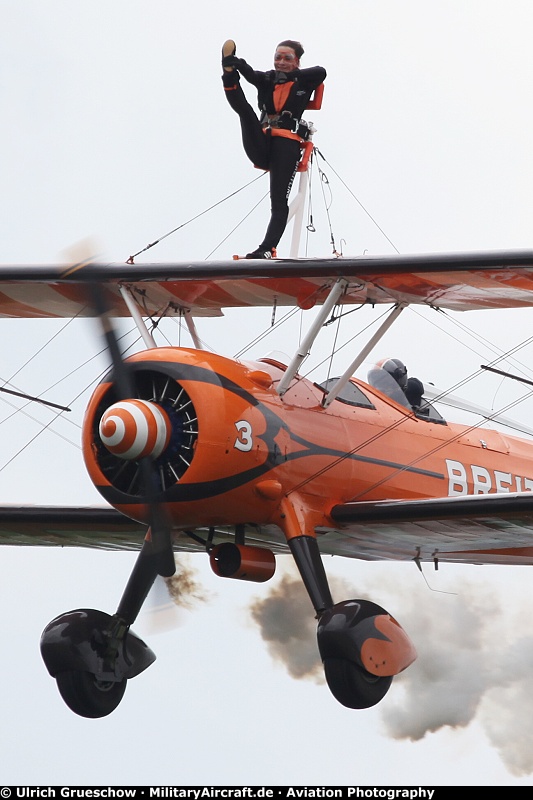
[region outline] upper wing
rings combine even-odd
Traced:
[[[355,502],[335,506],[330,514],[338,527],[319,530],[318,539],[322,553],[366,560],[403,560],[460,562],[474,564],[533,564],[533,493],[499,494],[406,501]],[[0,506],[0,544],[25,545],[59,545],[121,550],[140,549],[146,528],[109,507],[74,507]],[[276,525],[246,526],[247,543],[271,548],[276,553],[290,553],[283,534]],[[174,548],[179,551],[205,551],[208,529],[191,531],[175,531]],[[234,529],[216,528],[213,544],[234,540]]]
[[[0,317],[61,317],[90,316],[94,313],[87,303],[80,284],[97,278],[107,288],[108,304],[116,316],[129,315],[119,290],[121,286],[127,286],[148,314],[177,314],[187,309],[196,315],[219,315],[222,308],[279,305],[309,307],[324,301],[333,280],[343,277],[349,284],[341,302],[346,304],[375,303],[394,303],[423,304],[455,310],[515,308],[533,305],[533,251],[507,251],[503,252],[434,254],[407,256],[364,256],[355,258],[276,260],[266,261],[250,260],[156,264],[96,264],[68,268],[57,266],[0,266]]]

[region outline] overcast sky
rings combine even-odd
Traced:
[[[332,245],[322,198],[327,202],[337,248],[349,254],[531,248],[532,192],[531,3],[514,0],[333,0],[280,7],[248,0],[186,4],[161,0],[5,1],[1,30],[2,78],[0,261],[7,263],[55,263],[64,249],[90,235],[108,259],[119,262],[258,176],[241,151],[238,121],[227,105],[220,85],[220,46],[228,36],[237,40],[238,53],[259,69],[268,69],[278,40],[300,38],[306,50],[302,65],[322,64],[328,71],[323,110],[313,113],[326,180],[313,179],[314,226],[306,248],[309,255],[330,255]],[[359,713],[342,708],[314,678],[295,679],[263,640],[257,620],[267,618],[271,593],[285,593],[293,605],[284,615],[306,634],[286,646],[293,672],[298,654],[314,653],[312,610],[305,597],[293,597],[290,559],[280,559],[279,578],[259,587],[216,579],[202,555],[185,562],[196,571],[200,596],[171,633],[152,634],[145,617],[135,626],[158,654],[157,663],[130,684],[120,708],[106,720],[83,720],[66,709],[39,656],[41,629],[57,614],[79,606],[114,611],[134,561],[133,555],[83,551],[3,548],[0,586],[2,782],[37,784],[405,784],[530,785],[533,766],[530,603],[532,574],[526,568],[446,567],[422,577],[413,563],[388,565],[326,559],[337,599],[363,594],[386,606],[412,634],[420,653],[419,664],[394,683],[382,706]],[[73,406],[68,421],[28,406],[29,419],[1,400],[0,502],[87,503],[100,501],[81,464],[79,429],[90,386],[107,363],[102,356],[77,369],[101,348],[97,332],[90,324],[0,321],[3,342],[0,377],[27,391]],[[373,357],[401,357],[414,375],[446,388],[474,372],[489,356],[485,338],[506,350],[531,334],[530,311],[449,315],[407,310]],[[151,261],[222,258],[257,247],[267,223],[267,200],[225,240],[267,190],[265,177],[206,216],[168,237],[145,257]],[[212,348],[231,357],[270,324],[270,309],[197,322],[200,334]],[[521,391],[487,377],[461,390],[470,400],[497,408],[518,397]],[[293,350],[308,318],[298,316],[245,353],[256,359],[271,349]],[[382,310],[364,310],[342,321],[343,342],[376,320]],[[325,360],[336,332],[331,326],[305,371]],[[336,357],[332,370],[341,373],[362,337]],[[190,342],[172,322],[163,331],[174,344]],[[531,403],[509,412],[529,423]],[[315,380],[328,374],[327,362],[310,375]],[[527,367],[532,348],[519,355]]]

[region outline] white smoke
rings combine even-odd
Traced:
[[[513,620],[507,612],[503,614],[498,606],[493,588],[463,583],[456,598],[421,595],[420,590],[411,594],[411,607],[402,609],[401,622],[416,644],[419,656],[416,663],[395,680],[402,688],[402,695],[394,694],[380,707],[388,734],[395,738],[416,740],[443,727],[464,727],[475,720],[480,723],[491,744],[496,748],[508,770],[518,776],[530,774],[533,770],[533,676],[531,666],[533,662],[533,635],[523,636],[524,619]]]
[[[490,646],[490,630],[499,612],[490,596],[484,597],[479,587],[474,591],[463,583],[459,597],[436,595],[414,589],[407,598],[402,596],[400,622],[417,647],[418,659],[405,673],[395,679],[404,691],[390,695],[381,709],[388,733],[395,738],[417,740],[445,726],[464,727],[474,719],[484,694],[495,680],[497,669],[496,663],[498,648]]]
[[[418,652],[418,660],[394,680],[393,689],[382,702],[380,708],[387,735],[397,739],[419,740],[443,728],[464,728],[475,720],[481,725],[491,744],[496,748],[508,770],[519,777],[533,771],[533,636],[524,636],[524,618],[513,620],[508,608],[502,614],[494,588],[462,581],[453,595],[431,591],[413,575],[407,587],[404,580],[395,587],[379,585],[371,591],[355,591],[342,580],[330,579],[330,586],[336,599],[366,597],[385,606],[400,622],[414,642]],[[285,574],[267,596],[254,601],[250,610],[274,659],[283,664],[294,678],[323,682],[323,674],[316,643],[316,622],[311,604],[298,574]]]
[[[501,684],[489,690],[483,700],[479,716],[491,744],[498,749],[503,760],[511,773],[518,776],[529,775],[533,770],[533,756],[532,752],[533,732],[533,711],[532,707],[533,681],[531,674],[531,667],[533,656],[533,637],[528,637],[516,642],[502,661],[501,666],[505,674],[500,675]]]

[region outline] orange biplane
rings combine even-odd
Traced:
[[[350,708],[370,707],[382,699],[395,676],[417,657],[407,634],[385,609],[362,598],[333,603],[320,554],[334,554],[355,558],[533,565],[533,462],[531,445],[519,438],[446,422],[426,398],[414,404],[386,369],[375,369],[367,385],[351,376],[403,308],[414,303],[455,310],[533,305],[533,252],[495,253],[135,265],[87,264],[61,271],[58,267],[0,266],[0,315],[6,317],[99,316],[110,352],[112,370],[92,394],[83,425],[83,454],[91,480],[107,502],[108,508],[0,508],[0,542],[7,544],[62,544],[141,549],[115,615],[83,608],[59,616],[47,626],[40,641],[43,658],[69,708],[85,717],[101,717],[113,712],[122,698],[127,682],[149,666],[156,656],[130,629],[157,575],[174,573],[174,551],[206,550],[216,575],[265,582],[275,573],[275,553],[292,553],[318,620],[318,645],[329,687],[338,701]],[[186,315],[195,344],[199,344],[192,317],[230,307],[255,307],[277,304],[317,309],[308,335],[291,361],[272,356],[253,362],[234,360],[196,348],[156,347],[142,318],[166,313]],[[298,369],[326,318],[335,306],[364,303],[392,305],[387,321],[341,376],[319,385],[299,376]],[[147,348],[123,361],[110,319],[131,314]]]

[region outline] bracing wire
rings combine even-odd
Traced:
[[[265,199],[268,196],[269,192],[268,190],[252,208],[237,224],[233,229],[228,232],[228,233],[205,258],[205,260],[209,259],[210,257],[240,226],[256,209]]]
[[[260,342],[273,331],[282,325],[293,316],[301,310],[297,307],[293,307],[280,319],[278,321],[271,325],[261,333],[257,335],[255,339],[250,342],[232,357],[236,359],[241,357],[252,347]]]
[[[330,243],[332,247],[333,255],[339,255],[336,247],[331,220],[330,210],[333,200],[332,190],[326,173],[322,170],[317,161],[317,168],[320,179],[320,183],[329,230],[330,236]],[[327,187],[330,197],[328,202],[326,198],[325,189]]]
[[[232,197],[236,195],[258,180],[263,177],[266,173],[262,173],[236,190],[227,195],[223,198],[196,215],[155,240],[128,258],[128,263],[132,263],[135,258],[142,253],[150,249],[179,230],[206,214]]]
[[[475,340],[481,344],[494,354],[502,354],[504,351],[492,342],[486,339],[470,328],[463,322],[451,316],[444,309],[439,309],[446,319],[462,331],[467,333]],[[470,346],[465,345],[463,338],[456,337],[434,322],[433,324],[455,341],[468,347],[474,354],[485,357],[482,353]],[[515,364],[515,368],[524,375],[531,375],[531,369],[515,358],[510,357],[506,359]],[[412,306],[411,309],[414,313],[418,313]]]
[[[70,324],[82,313],[84,309],[80,309],[76,315],[68,319],[55,334],[54,334],[36,351],[32,354],[30,358],[15,371],[9,378],[5,379],[0,378],[3,386],[9,385],[14,386],[12,383],[13,379],[26,367],[45,349],[50,345],[53,340],[63,333]],[[39,396],[45,393],[41,392]]]
[[[80,445],[75,443],[51,427],[56,420],[60,417],[65,418],[62,411],[58,411],[46,424],[41,424],[40,430],[32,437],[12,456],[0,467],[0,473],[5,469],[45,431],[49,430],[54,434],[75,447],[79,450],[81,449]],[[70,401],[71,406],[81,397],[94,382],[101,379],[108,370],[108,367],[93,380],[78,392]],[[140,340],[140,336],[123,351],[122,356],[129,351]],[[36,421],[38,421],[22,409],[17,410],[23,413]],[[119,338],[121,339],[128,335],[131,330],[124,334]],[[75,423],[77,427],[81,427]]]
[[[337,315],[337,324],[334,339],[332,346],[329,360],[327,376],[327,380],[329,380],[331,376],[331,372],[333,365],[333,360],[336,353],[337,341],[340,331],[341,315]]]
[[[492,420],[505,413],[533,395],[533,390],[529,390],[525,395],[511,402],[493,414],[466,428],[461,430],[456,436],[438,443],[433,449],[419,456],[410,463],[397,468],[372,486],[367,488],[359,495],[354,496],[351,501],[387,482],[394,476],[411,467],[470,432],[482,426],[488,420]],[[406,421],[413,418],[414,412],[401,417],[401,418],[341,455],[332,462],[305,479],[290,491],[297,491],[311,481],[330,470],[355,454],[396,429]],[[487,366],[493,366],[533,342],[533,335],[494,360]],[[484,372],[483,368],[479,369],[441,394],[443,396],[463,386]],[[439,397],[435,397],[433,402],[438,402]]]
[[[31,401],[26,403],[22,406],[17,406],[2,396],[0,400],[14,409],[10,414],[0,421],[0,426],[18,414],[25,416],[40,425],[43,423],[25,410],[31,403]],[[61,378],[50,385],[45,391],[48,392],[67,379],[79,371],[85,366],[108,350],[104,348],[99,352],[87,359]],[[70,402],[74,403],[80,396],[105,375],[109,368],[107,366],[81,390]],[[81,425],[71,418],[65,416],[61,413],[57,413],[51,421],[52,423],[59,417],[77,429],[81,429]],[[54,429],[50,431],[78,449],[81,449],[80,445],[72,441]],[[119,341],[127,336],[131,333],[131,329],[119,337]],[[19,453],[25,448],[23,446]]]
[[[373,326],[377,324],[381,319],[389,313],[389,308],[386,308],[378,317],[356,333],[336,350],[332,354],[327,356],[314,366],[306,373],[302,377],[306,378],[322,366],[332,357],[338,355],[338,353],[350,344],[356,339],[363,334]],[[359,310],[364,306],[362,305],[355,309],[354,310]],[[339,315],[339,317],[343,315]]]
[[[330,168],[343,185],[358,204],[363,211],[373,223],[393,248],[397,254],[401,253],[392,241],[374,218],[355,194],[341,177],[331,164],[327,160],[321,151],[315,146],[315,150],[318,154]]]

